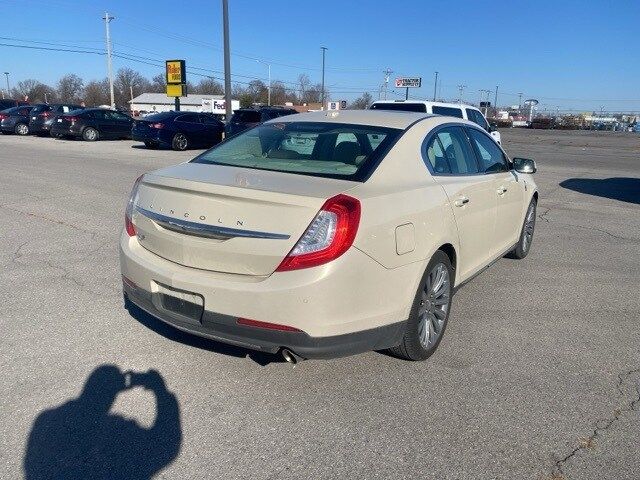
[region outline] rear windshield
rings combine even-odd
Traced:
[[[419,103],[413,103],[400,102],[396,103],[375,103],[371,105],[370,109],[384,110],[403,111],[426,113],[426,105]]]
[[[260,112],[256,111],[238,111],[233,114],[232,122],[253,123],[258,123],[261,121]]]
[[[35,114],[51,110],[51,106],[47,105],[38,105],[34,107],[32,111],[32,114]]]
[[[375,168],[393,142],[403,130],[381,127],[315,122],[285,122],[265,124],[232,137],[194,159],[193,163],[204,163],[274,171],[357,181],[364,181]]]
[[[144,120],[147,121],[154,122],[162,120],[164,120],[176,117],[175,113],[173,112],[160,112],[162,113],[157,113],[144,116]]]
[[[432,108],[432,113],[434,114],[446,116],[450,116],[459,118],[463,118],[462,111],[461,109],[452,107],[434,106]]]

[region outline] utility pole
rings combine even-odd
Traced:
[[[223,18],[224,54],[224,65],[225,87],[225,99],[226,121],[229,122],[233,114],[232,109],[231,86],[230,59],[229,23],[228,14],[228,0],[222,0]]]
[[[433,101],[436,101],[436,96],[438,80],[438,71],[436,71],[435,74],[434,90]]]
[[[391,72],[392,73],[394,72],[389,68],[388,68],[382,72],[385,74],[384,87],[384,100],[388,99],[387,98],[388,84]]]
[[[458,85],[459,93],[459,103],[462,103],[462,100],[464,88],[466,88],[466,85]]]
[[[497,106],[498,90],[498,86],[496,86],[495,91],[494,103],[494,107],[496,114],[496,118],[497,116]]]
[[[256,62],[260,63],[267,66],[268,68],[268,104],[270,107],[271,103],[271,89],[272,85],[271,78],[271,64],[268,63],[261,60],[256,60]]]
[[[115,106],[114,91],[114,87],[112,67],[112,50],[110,32],[109,24],[115,17],[110,16],[106,11],[103,19],[105,20],[106,36],[107,58],[108,76],[109,80],[110,92],[110,97],[111,107],[114,108]]]
[[[321,94],[322,110],[325,110],[325,56],[327,48],[328,47],[321,46],[322,54],[322,79]]]
[[[523,93],[519,92],[521,93],[518,93],[519,99],[519,105],[518,109],[520,110],[521,109],[522,99]]]
[[[11,96],[9,80],[9,72],[4,72],[5,78],[6,76],[7,92],[7,96],[9,97]]]

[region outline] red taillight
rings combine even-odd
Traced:
[[[236,324],[240,325],[261,328],[275,330],[291,332],[302,332],[302,330],[290,326],[259,321],[243,318],[238,318]]]
[[[63,116],[62,118],[65,120],[70,122],[73,123],[77,122],[79,119],[78,117],[74,116]]]
[[[150,123],[150,128],[159,129],[165,128],[163,123],[152,123],[151,125]]]
[[[353,243],[358,229],[361,213],[361,206],[358,199],[341,194],[327,200],[307,229],[291,251],[278,267],[276,271],[280,272],[308,268],[324,264],[336,259],[346,252]]]
[[[9,116],[5,114],[1,114],[0,112],[0,121],[3,120],[8,119],[9,117]]]
[[[125,213],[125,229],[129,237],[133,237],[137,235],[137,231],[132,221],[132,216],[137,193],[139,185],[144,175],[140,175],[136,180],[132,189],[128,202]]]
[[[53,115],[52,114],[52,113],[48,111],[41,113],[40,115],[45,118],[47,118]]]

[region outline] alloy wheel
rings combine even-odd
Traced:
[[[187,147],[188,141],[185,135],[181,134],[177,134],[175,140],[175,144],[177,149],[180,150],[185,150]]]
[[[451,285],[448,268],[443,264],[439,263],[433,267],[427,278],[422,294],[418,312],[419,321],[418,326],[418,333],[421,345],[424,349],[429,349],[437,342],[443,331],[448,312],[451,292]]]
[[[524,229],[524,233],[522,241],[523,242],[522,247],[524,252],[527,252],[532,242],[535,226],[535,205],[532,203],[529,208],[526,215]]]
[[[19,135],[26,135],[29,133],[29,129],[27,125],[21,123],[17,125],[16,130]]]

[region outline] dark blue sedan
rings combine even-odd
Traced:
[[[132,140],[143,142],[147,148],[169,147],[175,150],[184,150],[194,147],[210,147],[219,143],[222,139],[224,128],[224,124],[218,120],[212,113],[178,112],[171,111],[151,115],[136,121],[132,128]]]

